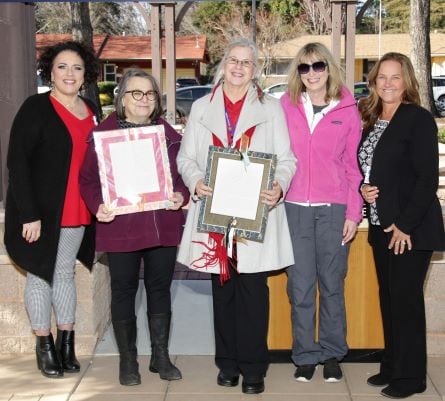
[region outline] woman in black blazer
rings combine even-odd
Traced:
[[[420,106],[417,82],[411,62],[406,56],[398,53],[387,53],[378,62],[369,74],[370,97],[362,100],[359,105],[364,125],[363,135],[358,154],[359,161],[365,178],[360,190],[368,206],[369,238],[373,251],[379,285],[379,292],[384,331],[385,349],[379,373],[368,378],[368,385],[383,386],[382,395],[392,398],[405,398],[415,393],[425,392],[426,386],[426,335],[423,285],[433,251],[445,249],[445,238],[441,207],[436,195],[438,184],[438,150],[437,127],[431,114]]]
[[[79,172],[87,146],[87,138],[97,119],[94,105],[77,94],[83,84],[95,82],[98,74],[98,62],[93,50],[78,42],[70,41],[56,44],[42,51],[38,64],[42,78],[52,87],[50,92],[33,95],[26,99],[18,111],[11,128],[7,162],[9,181],[5,211],[5,231],[4,242],[9,255],[27,274],[24,295],[26,307],[32,328],[36,336],[36,352],[37,366],[45,377],[60,378],[66,373],[80,372],[80,366],[75,354],[74,328],[76,312],[75,264],[77,258],[91,269],[94,256],[94,227],[91,223],[91,216],[80,195]],[[54,309],[57,326],[57,339],[55,345],[51,330],[51,316]]]

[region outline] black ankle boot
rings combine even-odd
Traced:
[[[137,335],[136,318],[132,319],[112,322],[115,336],[119,351],[120,356],[119,373],[119,380],[121,385],[131,386],[141,384],[141,380],[137,358],[136,339]]]
[[[36,352],[37,366],[43,375],[49,378],[59,378],[63,377],[63,369],[56,352],[54,341],[52,334],[51,333],[47,336],[36,336]]]
[[[74,330],[69,331],[67,330],[59,330],[58,328],[57,333],[56,346],[56,350],[59,356],[60,361],[62,365],[64,372],[69,373],[76,373],[80,371],[80,365],[76,357],[75,352],[75,334]]]
[[[166,380],[178,380],[182,378],[181,371],[171,363],[168,352],[168,345],[170,330],[170,325],[171,313],[167,313],[163,314],[148,314],[149,325],[151,341],[152,353],[150,361],[149,370],[155,373],[159,373],[161,379]]]

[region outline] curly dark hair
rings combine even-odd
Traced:
[[[85,66],[84,83],[89,84],[94,82],[98,79],[99,62],[92,48],[78,41],[68,41],[66,42],[61,42],[46,48],[41,55],[38,61],[37,67],[43,80],[47,84],[51,84],[51,72],[54,60],[57,56],[57,55],[63,51],[71,51],[76,53],[83,61]]]

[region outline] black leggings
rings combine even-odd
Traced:
[[[171,310],[171,305],[170,288],[173,276],[175,264],[177,247],[156,247],[130,252],[109,252],[108,257],[111,280],[111,310],[112,320],[127,320],[135,317],[135,299],[139,283],[139,276],[142,259],[144,262],[144,281],[147,297],[147,311],[151,314],[169,313]]]

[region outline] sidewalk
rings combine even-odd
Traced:
[[[183,380],[170,382],[160,380],[158,375],[148,372],[148,356],[140,356],[141,385],[129,387],[120,386],[118,382],[118,356],[97,356],[91,359],[87,357],[79,358],[83,368],[80,374],[68,375],[62,379],[46,379],[37,370],[34,355],[16,355],[0,355],[0,401],[245,401],[249,400],[274,401],[371,401],[388,399],[379,395],[380,389],[366,385],[366,378],[377,372],[378,365],[374,363],[342,363],[345,379],[338,383],[325,383],[322,378],[322,368],[318,369],[312,382],[308,383],[298,383],[293,378],[294,368],[293,364],[271,364],[266,379],[266,391],[260,395],[243,395],[240,386],[233,388],[225,388],[216,385],[217,370],[211,356],[179,356],[175,358],[177,366],[182,370]],[[410,400],[445,401],[445,357],[429,358],[428,388],[425,393],[411,397]]]

